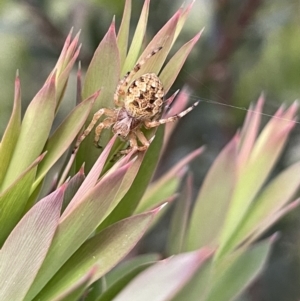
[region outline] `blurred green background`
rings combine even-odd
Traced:
[[[187,23],[174,47],[175,50],[191,38],[205,26],[205,31],[189,57],[170,93],[187,84],[192,90],[191,101],[202,100],[199,106],[187,117],[181,120],[163,157],[157,175],[168,169],[184,155],[203,144],[207,146],[206,152],[190,167],[195,177],[195,192],[201,184],[203,177],[214,158],[242,124],[247,109],[251,102],[255,102],[263,90],[266,97],[263,120],[267,122],[282,102],[290,103],[300,96],[300,0],[196,0]],[[25,0],[21,1],[1,0],[0,5],[0,128],[1,137],[8,120],[12,107],[14,78],[17,68],[20,73],[22,92],[23,110],[42,85],[55,63],[61,50],[64,40],[72,26],[75,32],[81,29],[81,41],[83,45],[80,57],[83,71],[87,66],[97,45],[104,35],[115,14],[117,27],[120,23],[124,4],[124,0]],[[280,231],[281,235],[276,244],[267,269],[240,300],[267,301],[292,301],[300,299],[300,221],[300,210],[288,216],[269,232]],[[147,41],[152,37],[182,4],[181,0],[151,0]],[[279,170],[300,158],[299,151],[300,123],[295,129],[286,150],[278,167]],[[58,123],[76,103],[76,71],[75,69],[57,118]],[[162,230],[159,236],[154,230],[140,247],[143,252],[161,250],[165,237]],[[133,0],[132,21],[132,32],[137,21],[143,4],[143,0]],[[162,220],[161,226],[166,232],[168,221]]]

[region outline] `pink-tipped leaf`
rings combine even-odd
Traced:
[[[0,297],[1,300],[7,300],[22,301],[35,278],[41,265],[47,253],[58,224],[61,207],[65,186],[59,189],[40,201],[27,213],[13,230],[3,246],[0,253],[0,280],[1,284]],[[15,288],[17,284],[18,289]]]

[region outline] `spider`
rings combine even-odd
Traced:
[[[134,68],[121,79],[114,94],[114,102],[117,108],[102,108],[95,113],[91,122],[76,142],[75,150],[85,138],[92,130],[103,114],[107,117],[95,128],[94,144],[99,148],[98,144],[102,130],[112,127],[113,133],[118,135],[122,140],[129,141],[129,147],[119,152],[122,154],[127,154],[133,149],[140,151],[144,151],[149,147],[150,143],[141,130],[142,125],[147,129],[153,128],[166,123],[175,121],[182,117],[192,110],[199,104],[196,102],[190,107],[178,114],[167,118],[161,119],[165,103],[163,99],[165,95],[163,86],[158,76],[154,73],[147,73],[132,81],[133,76],[138,72],[143,64],[151,57],[163,48],[161,47],[154,50],[134,66]]]

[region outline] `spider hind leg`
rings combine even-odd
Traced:
[[[151,128],[159,126],[161,124],[165,124],[171,122],[173,122],[181,118],[187,114],[191,111],[198,105],[199,101],[197,102],[196,102],[191,106],[185,110],[179,113],[164,119],[149,121],[145,121],[145,127],[147,128]]]

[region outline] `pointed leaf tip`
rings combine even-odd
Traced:
[[[114,15],[110,26],[108,30],[110,32],[116,33],[115,32],[115,17]]]
[[[74,28],[74,26],[72,26],[69,32],[68,37],[71,36],[72,36]]]
[[[152,212],[156,215],[157,214],[165,207],[170,203],[167,201],[158,207],[150,211],[151,212]]]
[[[280,237],[280,233],[279,232],[275,232],[269,239],[272,244],[274,244]]]
[[[37,158],[38,162],[38,163],[42,161],[46,155],[48,151],[46,151],[43,153]]]
[[[61,185],[61,186],[57,189],[61,191],[59,192],[63,194],[67,188],[69,181],[67,181]]]
[[[79,174],[84,175],[86,175],[84,173],[85,161],[80,168],[78,172]]]

